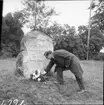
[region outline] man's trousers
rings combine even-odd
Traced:
[[[56,66],[55,70],[57,73],[57,81],[61,84],[65,83],[64,82],[63,77],[63,71],[65,71],[65,69],[60,67]],[[84,84],[83,77],[78,78],[80,77],[78,77],[74,74],[76,78],[76,80],[80,88],[81,89],[85,89]]]

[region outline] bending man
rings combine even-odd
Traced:
[[[78,58],[73,54],[65,50],[61,49],[59,50],[57,50],[53,52],[51,51],[46,51],[44,54],[44,56],[48,59],[50,59],[50,61],[48,65],[45,70],[47,74],[55,63],[56,64],[55,71],[53,72],[57,72],[57,80],[60,84],[64,84],[63,77],[63,71],[68,70],[70,70],[75,76],[78,84],[80,88],[81,89],[77,92],[81,93],[85,91],[85,89],[83,81],[83,76],[82,78],[83,71],[80,65],[80,62]]]

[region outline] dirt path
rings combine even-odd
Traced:
[[[64,104],[103,104],[103,75],[102,62],[94,61],[81,61],[81,65],[84,71],[84,76],[86,89],[89,91],[83,94],[79,94],[75,91],[78,89],[78,86],[74,77],[72,73],[69,71],[64,72],[64,77],[66,84],[63,86],[61,86],[57,85],[53,82],[57,80],[56,79],[51,77],[49,80],[51,81],[49,81],[41,83],[32,82],[32,81],[16,77],[14,74],[15,66],[15,59],[9,59],[5,60],[0,60],[0,105],[4,102],[5,103],[8,105],[7,103],[9,103],[11,99],[12,101],[16,99],[17,99],[19,104],[22,102],[26,105],[45,104],[59,104],[57,103]]]

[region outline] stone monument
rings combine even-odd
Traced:
[[[103,58],[103,71],[104,69],[104,47],[102,47],[102,50],[101,48],[100,53]]]
[[[19,73],[23,73],[21,74],[27,78],[30,78],[30,75],[36,71],[34,70],[38,70],[42,73],[49,62],[50,61],[46,59],[44,55],[44,52],[48,50],[54,51],[53,50],[53,42],[51,38],[45,34],[39,31],[32,31],[28,33],[27,33],[23,38],[21,42],[21,51],[18,55],[16,63],[16,71]]]

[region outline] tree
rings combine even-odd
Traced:
[[[90,40],[89,51],[89,58],[91,59],[95,59],[97,56],[100,50],[104,44],[104,34],[103,36],[102,31],[101,33],[99,29],[95,27],[91,27],[91,32],[90,35],[91,33],[90,38],[89,42]],[[85,26],[79,26],[78,31],[79,31],[79,35],[82,41],[83,45],[85,49],[86,52],[87,50],[87,42],[88,28]]]
[[[92,22],[92,27],[96,27],[99,28],[100,31],[104,33],[104,1],[103,0],[99,0],[98,4],[95,6],[95,12],[94,17],[93,15],[91,20],[92,20],[91,24]]]
[[[43,0],[38,0],[40,1],[36,0],[23,0],[22,3],[23,4],[25,8],[24,9],[20,11],[23,15],[21,20],[24,21],[22,22],[28,24],[28,27],[34,30],[34,29],[41,30],[39,29],[44,29],[49,25],[50,17],[53,15],[57,15],[54,9],[55,8],[50,8],[47,6],[45,4]],[[31,20],[30,18],[31,16]]]
[[[22,28],[22,25],[20,21],[19,20],[19,16],[18,18],[15,12],[15,15],[14,15],[10,13],[8,13],[4,18],[3,16],[2,29],[1,37],[2,41],[2,53],[8,52],[8,56],[11,52],[11,56],[17,56],[18,52],[19,54],[20,48],[20,42],[24,34],[21,28]]]
[[[72,26],[71,28],[68,24],[64,24],[63,26],[59,24],[56,22],[54,22],[54,24],[48,28],[47,33],[49,35],[52,37],[54,42],[55,42],[54,46],[54,50],[61,49],[66,49],[66,50],[71,52],[75,54],[77,56],[82,59],[85,59],[85,56],[83,52],[84,52],[83,45],[82,45],[80,37],[76,34],[76,30],[75,27]]]

